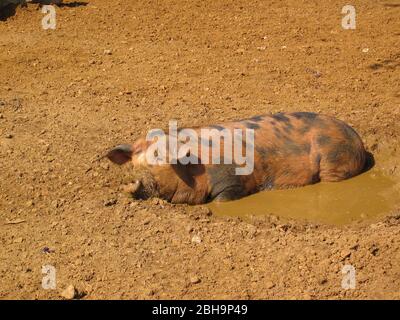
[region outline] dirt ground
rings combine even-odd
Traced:
[[[118,189],[127,170],[96,159],[110,147],[123,142],[129,142],[153,128],[166,127],[169,119],[177,119],[180,126],[201,125],[278,111],[313,111],[334,115],[352,125],[361,135],[368,149],[374,153],[377,167],[400,182],[400,71],[400,2],[396,0],[352,1],[357,13],[356,30],[344,30],[341,26],[343,1],[289,0],[285,1],[241,0],[196,1],[192,0],[138,1],[87,0],[82,2],[65,1],[66,5],[56,8],[57,28],[43,31],[41,22],[44,15],[36,4],[1,13],[0,33],[0,299],[61,299],[60,291],[73,284],[82,299],[335,299],[400,299],[400,208],[377,221],[357,223],[339,227],[304,221],[288,221],[269,214],[245,219],[216,216],[204,206],[171,205],[159,199],[140,201],[130,199]],[[56,269],[57,289],[42,289],[42,265],[53,265]],[[356,269],[356,289],[342,289],[342,267],[349,263]]]

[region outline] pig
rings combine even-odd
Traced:
[[[236,170],[239,166],[235,161],[231,163],[206,161],[200,152],[189,150],[199,162],[182,164],[179,158],[175,163],[149,164],[145,155],[152,142],[142,138],[131,144],[121,144],[108,151],[105,157],[120,166],[130,161],[137,178],[126,186],[126,191],[131,193],[134,198],[141,199],[156,197],[164,199],[172,203],[202,204],[212,201],[223,201],[234,200],[264,190],[292,188],[313,184],[321,181],[334,182],[354,177],[373,166],[373,156],[366,151],[359,135],[349,125],[331,116],[307,112],[296,112],[255,116],[247,119],[202,127],[191,128],[197,133],[203,128],[212,129],[214,136],[223,130],[250,129],[254,132],[253,150],[254,162],[252,171],[248,174],[237,174]],[[213,147],[209,139],[202,139],[199,143],[199,147],[224,148],[225,142]]]

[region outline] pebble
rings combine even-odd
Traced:
[[[13,135],[8,133],[8,134],[5,135],[5,138],[10,139],[14,138],[13,137]]]
[[[145,294],[148,296],[152,296],[156,293],[154,289],[149,289],[147,290],[146,290]]]
[[[374,256],[378,255],[379,249],[378,247],[374,246],[372,246],[369,250],[372,255]]]
[[[112,53],[113,52],[109,49],[105,49],[103,53],[106,55],[111,55]]]
[[[104,207],[105,205],[106,207],[115,205],[117,203],[117,199],[108,199],[110,200],[106,200],[104,203]]]
[[[104,162],[100,164],[100,167],[105,170],[109,170],[110,167],[108,163],[104,163]]]
[[[17,243],[22,243],[23,242],[23,238],[21,237],[14,239],[14,241],[12,242]]]
[[[43,248],[42,249],[42,253],[44,253],[49,254],[53,252],[54,251],[49,248],[50,247],[45,247]]]
[[[351,251],[349,250],[343,250],[340,254],[341,259],[344,260],[349,257],[351,256]]]
[[[201,282],[201,279],[197,276],[193,276],[190,278],[190,282],[193,284],[197,284]]]
[[[76,289],[73,285],[69,285],[65,290],[61,292],[61,297],[65,298],[67,300],[71,300],[75,298],[76,298],[77,294],[77,290]]]
[[[202,241],[202,240],[199,235],[194,235],[191,240],[192,243],[200,244]]]
[[[26,202],[26,206],[29,207],[30,207],[34,206],[34,202],[31,200],[30,200]]]

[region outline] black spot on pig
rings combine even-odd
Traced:
[[[366,152],[365,157],[365,162],[363,170],[363,172],[365,172],[371,169],[375,164],[375,160],[373,154],[369,152]]]
[[[282,134],[279,128],[275,127],[273,129],[275,135],[277,139],[282,139]]]
[[[352,177],[353,176],[351,172],[347,171],[344,173],[344,178],[347,179]]]
[[[244,126],[245,124],[246,128],[255,130],[260,128],[260,125],[259,124],[246,121],[245,123],[244,121]]]
[[[309,132],[312,127],[311,125],[306,124],[306,125],[299,127],[298,132],[302,135],[307,134],[305,133]]]
[[[208,174],[211,188],[211,191],[209,195],[209,199],[210,201],[214,199],[221,201],[231,200],[238,199],[244,196],[246,192],[245,191],[240,176],[235,173],[236,165],[220,164],[211,166],[206,169]]]
[[[310,143],[305,143],[301,145],[301,146],[303,153],[307,153],[306,154],[310,153],[311,147]]]
[[[359,139],[359,137],[355,130],[346,124],[342,122],[340,122],[339,121],[338,126],[344,137],[347,141],[353,141]]]
[[[315,161],[315,164],[317,168],[319,168],[321,160],[321,155],[322,154],[318,153],[314,161]]]
[[[289,155],[300,155],[304,153],[306,153],[305,147],[299,144],[287,137],[284,138],[284,143],[283,147],[286,154]]]
[[[182,165],[178,160],[177,164],[171,164],[171,166],[176,174],[178,175],[181,180],[185,182],[185,184],[192,188],[196,187],[195,186],[195,176],[202,175],[205,171],[205,166],[201,164],[192,164],[190,163]],[[197,159],[197,162],[200,163],[200,159]]]
[[[327,155],[327,161],[331,163],[336,163],[342,161],[344,157],[348,157],[349,159],[354,158],[355,158],[354,149],[351,145],[345,144],[337,144]]]
[[[319,146],[322,146],[329,145],[327,144],[331,143],[331,139],[332,141],[331,137],[324,135],[319,135],[317,138],[317,142]]]
[[[221,131],[225,129],[225,127],[220,125],[211,125],[207,127],[214,129],[215,129],[219,131]]]
[[[312,184],[320,182],[320,176],[319,172],[317,172],[313,174],[311,178],[311,182]]]
[[[283,125],[283,129],[286,133],[290,133],[293,128],[293,126],[291,122],[290,118],[283,114],[279,113],[275,114],[272,117]]]
[[[253,116],[255,117],[251,117],[249,120],[256,122],[259,122],[263,120],[265,118],[262,116]]]
[[[258,152],[261,157],[261,158],[266,159],[268,155],[268,152],[266,148],[258,146],[256,146],[255,150]]]
[[[285,115],[281,113],[277,113],[277,114],[272,115],[273,118],[279,122],[283,122],[288,123],[290,122],[290,119]]]
[[[285,133],[290,134],[291,134],[291,132],[293,128],[294,127],[290,124],[288,124],[284,126],[283,129]]]
[[[319,114],[308,112],[294,112],[296,113],[292,113],[291,115],[298,119],[300,119],[304,121],[308,121],[309,122],[315,120],[318,115]]]
[[[212,139],[199,138],[200,144],[203,146],[210,148],[212,148]]]
[[[275,185],[274,184],[274,178],[273,176],[270,176],[266,177],[264,181],[260,187],[258,188],[261,190],[269,190],[273,189]]]

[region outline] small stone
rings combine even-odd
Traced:
[[[341,259],[344,260],[347,258],[349,258],[351,255],[351,251],[349,250],[343,250],[340,254]]]
[[[212,214],[212,212],[210,208],[206,206],[203,206],[201,209],[201,211],[204,215],[209,216],[213,215]]]
[[[201,282],[201,279],[197,276],[192,276],[190,279],[191,284],[197,284]]]
[[[362,51],[364,53],[368,53],[369,52],[369,48],[363,48]]]
[[[69,285],[65,290],[61,292],[61,297],[62,297],[67,300],[71,300],[75,298],[76,298],[77,294],[77,290],[76,289],[73,285]]]
[[[14,241],[12,242],[17,243],[22,243],[24,239],[21,237],[14,239]]]
[[[49,254],[53,252],[54,251],[49,248],[50,247],[45,247],[43,248],[42,249],[42,253],[44,253]]]
[[[106,55],[111,55],[112,53],[113,52],[109,49],[105,49],[103,53]]]
[[[79,258],[75,260],[75,265],[80,266],[84,263],[83,262],[81,258],[80,260]]]
[[[9,133],[7,134],[5,134],[5,138],[10,139],[14,138],[13,137],[13,135]]]
[[[276,286],[275,285],[272,281],[267,281],[265,285],[267,289],[271,289]]]
[[[110,167],[108,163],[103,162],[103,163],[100,164],[100,167],[105,170],[109,170]]]
[[[106,207],[115,205],[117,203],[117,199],[108,199],[110,200],[106,200],[104,203],[104,207],[105,205]]]
[[[153,296],[155,294],[155,290],[153,289],[150,289],[146,290],[145,294],[148,296]]]
[[[312,296],[308,293],[304,293],[303,295],[303,299],[306,300],[311,300],[312,298]]]
[[[376,229],[380,228],[384,226],[384,223],[380,222],[376,223],[372,224],[371,223],[370,228],[375,229]]]
[[[88,282],[89,281],[90,281],[94,278],[95,274],[94,272],[91,272],[89,273],[84,276],[84,280]]]
[[[138,206],[138,202],[134,201],[135,202],[131,202],[129,205],[130,208],[136,208]]]
[[[379,248],[374,245],[373,246],[369,248],[370,253],[374,256],[377,256],[379,251]]]
[[[26,206],[29,207],[30,207],[34,206],[34,202],[31,200],[30,200],[26,202]]]
[[[191,240],[192,243],[199,244],[203,241],[202,240],[199,235],[194,235]]]

